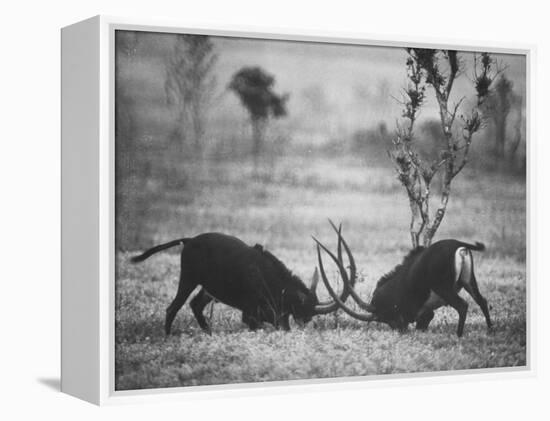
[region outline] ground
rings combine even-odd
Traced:
[[[398,263],[409,249],[408,224],[409,212],[406,197],[387,162],[379,165],[354,156],[305,156],[284,156],[256,175],[248,159],[230,159],[198,164],[186,163],[181,173],[175,172],[169,178],[150,170],[148,181],[135,177],[117,181],[116,328],[116,390],[179,386],[284,380],[497,367],[525,366],[526,362],[526,259],[525,180],[500,173],[491,174],[468,168],[455,179],[448,211],[435,239],[448,238],[484,242],[488,250],[483,253],[474,252],[475,270],[481,292],[488,300],[495,327],[489,334],[480,309],[464,291],[460,294],[470,303],[464,337],[456,337],[457,313],[449,307],[439,309],[427,332],[417,332],[411,324],[407,333],[398,333],[379,323],[366,324],[341,313],[316,317],[303,328],[293,324],[291,332],[277,331],[267,325],[260,331],[250,333],[241,321],[239,312],[219,303],[204,310],[211,318],[213,333],[211,337],[201,331],[187,303],[177,315],[171,336],[165,337],[163,329],[165,310],[175,295],[179,272],[178,248],[157,255],[140,264],[131,264],[128,258],[144,249],[172,239],[213,231],[236,235],[249,244],[262,243],[308,284],[315,266],[315,252],[312,234],[334,248],[335,238],[326,218],[343,223],[343,232],[355,256],[359,271],[358,292],[367,300],[378,278]],[[331,276],[336,280],[336,268],[331,268]],[[323,288],[320,296],[327,298]]]

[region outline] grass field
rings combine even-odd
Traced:
[[[405,196],[387,163],[365,162],[353,156],[332,157],[320,155],[283,157],[269,171],[255,176],[249,160],[223,160],[172,167],[161,165],[149,167],[147,179],[129,176],[117,181],[116,382],[116,390],[162,387],[431,371],[526,365],[526,201],[525,180],[504,175],[485,173],[467,167],[455,181],[448,212],[436,237],[483,241],[488,249],[483,253],[475,253],[475,270],[482,294],[487,298],[495,325],[494,332],[488,334],[480,309],[466,293],[461,294],[470,304],[464,337],[456,337],[457,313],[449,308],[439,309],[427,332],[416,332],[411,325],[408,333],[400,334],[381,324],[365,324],[340,313],[317,317],[303,329],[294,325],[291,332],[275,331],[270,325],[253,334],[240,322],[240,313],[222,304],[205,309],[211,316],[213,335],[209,337],[200,330],[186,303],[174,322],[172,337],[165,337],[163,331],[165,310],[175,295],[179,271],[178,249],[159,254],[138,265],[129,264],[129,257],[140,250],[172,239],[212,231],[225,232],[239,237],[249,244],[260,243],[278,256],[308,284],[315,265],[315,252],[311,234],[335,247],[335,239],[326,218],[344,223],[344,234],[354,253],[360,274],[357,290],[367,299],[378,278],[399,262],[410,246],[408,231],[409,210]]]

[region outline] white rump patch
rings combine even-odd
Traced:
[[[470,284],[472,277],[472,259],[471,252],[465,247],[461,247],[456,250],[454,259],[455,271],[454,288],[457,293],[466,285]],[[430,295],[418,313],[417,316],[427,309],[434,310],[442,306],[446,305],[446,302],[438,295],[433,291],[430,291]]]
[[[456,250],[455,255],[455,288],[458,292],[464,285],[469,285],[471,281],[472,275],[472,257],[470,251],[465,247],[461,247]]]

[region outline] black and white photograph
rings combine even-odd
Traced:
[[[114,67],[115,212],[114,387],[116,391],[265,382],[349,378],[416,373],[457,373],[465,370],[526,368],[528,364],[527,116],[528,92],[526,55],[479,50],[432,49],[425,46],[269,39],[116,29]]]

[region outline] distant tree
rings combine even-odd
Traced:
[[[451,192],[451,182],[462,170],[468,161],[470,148],[474,136],[484,125],[483,106],[491,92],[493,82],[498,74],[497,63],[486,53],[474,56],[473,84],[477,94],[475,104],[467,111],[460,113],[460,122],[455,121],[464,98],[451,105],[449,101],[455,80],[463,73],[463,64],[457,52],[452,50],[415,49],[408,48],[407,66],[408,85],[404,91],[402,103],[404,108],[402,114],[404,121],[397,126],[396,134],[389,155],[395,167],[399,180],[406,190],[411,210],[410,234],[413,247],[430,244],[444,217]],[[427,88],[432,90],[438,105],[442,134],[438,157],[434,160],[426,161],[420,155],[415,145],[414,130],[418,114],[426,100]],[[442,186],[438,206],[434,214],[430,209],[432,181],[439,172],[442,177]]]
[[[130,31],[115,31],[115,133],[119,141],[119,145],[126,145],[126,140],[134,138],[135,132],[135,124],[133,116],[134,97],[131,91],[127,80],[124,80],[124,68],[136,58],[139,41],[138,32]]]
[[[385,76],[384,78],[379,79],[376,85],[377,87],[374,98],[375,103],[379,113],[381,116],[388,117],[393,107],[394,103],[392,102],[391,87],[389,80]]]
[[[485,106],[487,114],[491,120],[494,131],[494,144],[493,149],[495,157],[500,163],[505,157],[509,165],[513,166],[519,163],[519,168],[524,168],[524,162],[516,162],[517,156],[522,139],[523,113],[523,98],[515,92],[513,88],[513,82],[508,79],[503,73],[495,83],[495,88],[489,97]],[[514,133],[509,137],[507,131],[509,126],[510,112],[515,116],[513,126]]]
[[[350,116],[354,114],[361,120],[372,121],[388,120],[391,116],[394,106],[394,104],[391,93],[391,85],[387,77],[384,76],[377,79],[364,83],[356,83],[352,88],[352,100],[354,103],[349,106],[346,112]]]
[[[515,94],[513,97],[513,104],[517,110],[517,117],[514,126],[514,133],[509,150],[509,161],[513,164],[519,164],[519,169],[525,170],[525,156],[519,157],[519,162],[515,162],[518,154],[520,144],[521,144],[523,139],[523,135],[522,128],[524,124],[523,107],[523,98],[519,95]]]
[[[287,115],[286,103],[288,99],[288,94],[279,95],[273,92],[273,87],[275,83],[274,77],[265,72],[261,67],[245,67],[234,74],[228,86],[240,99],[243,105],[249,113],[251,119],[253,146],[252,151],[256,165],[263,148],[264,135],[266,126],[270,117],[276,118],[280,118]]]
[[[384,77],[379,80],[377,84],[376,95],[376,100],[383,103],[387,104],[391,97],[391,88],[390,83],[388,79]]]
[[[514,100],[513,84],[503,73],[496,82],[493,92],[489,95],[486,106],[487,113],[494,125],[494,132],[495,136],[494,141],[494,153],[497,158],[502,158],[505,154],[507,120]]]
[[[182,145],[189,140],[196,154],[202,153],[202,145],[207,108],[210,104],[216,87],[216,79],[213,73],[218,57],[215,51],[215,47],[209,36],[198,35],[178,34],[172,52],[166,61],[166,68],[165,91],[168,104],[173,106],[177,114],[176,125],[173,135]],[[187,133],[191,135],[190,140]]]

